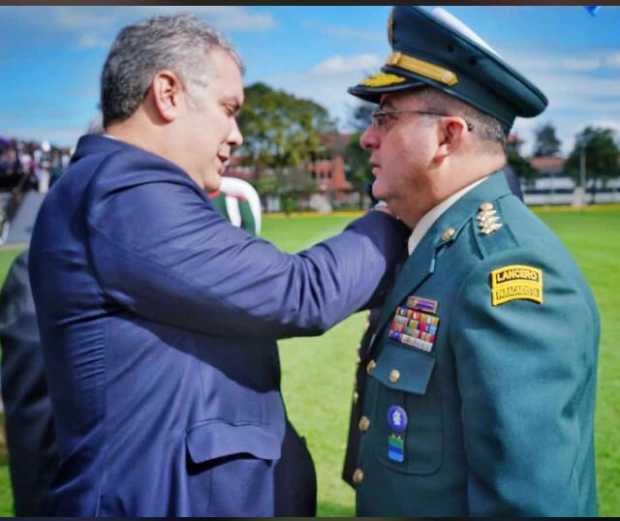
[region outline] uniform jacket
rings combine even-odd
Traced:
[[[47,195],[35,224],[31,243],[30,274],[45,356],[61,464],[50,495],[49,513],[57,515],[94,516],[272,515],[274,511],[274,463],[280,458],[285,426],[276,338],[319,333],[368,302],[387,279],[386,271],[404,242],[403,226],[376,211],[351,224],[342,234],[294,256],[282,253],[272,245],[226,223],[187,174],[172,163],[126,143],[99,136],[81,137],[70,167]]]
[[[439,217],[404,265],[378,319],[374,334],[367,334],[362,349],[344,477],[356,487],[357,514],[379,516],[596,515],[593,426],[599,325],[597,307],[582,275],[558,238],[510,192],[504,177],[497,173],[470,191]],[[387,417],[392,407],[400,407],[406,414],[405,432],[398,433]],[[427,343],[411,341],[416,335]]]

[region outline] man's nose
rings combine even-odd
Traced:
[[[377,148],[379,142],[378,137],[373,126],[369,126],[363,133],[360,139],[360,144],[362,148],[366,150],[373,149]]]
[[[227,141],[230,146],[240,146],[243,142],[243,137],[238,125],[236,118],[233,121],[233,127]]]

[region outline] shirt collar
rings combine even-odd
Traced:
[[[442,214],[468,192],[477,186],[488,178],[488,175],[484,178],[477,180],[456,192],[431,209],[420,219],[413,229],[408,241],[408,249],[409,255],[411,255],[426,233]]]

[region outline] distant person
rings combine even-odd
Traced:
[[[28,275],[28,250],[24,250],[12,263],[0,294],[0,341],[2,350],[1,365],[2,399],[4,406],[6,437],[15,515],[31,517],[44,515],[43,501],[48,491],[58,463],[58,456],[55,444],[52,413],[45,375],[45,370],[34,306]]]
[[[510,190],[502,171],[506,162],[505,141],[516,116],[531,117],[541,114],[548,102],[543,93],[505,62],[463,23],[442,10],[431,13],[419,7],[395,6],[387,24],[392,52],[382,70],[349,90],[354,95],[379,105],[371,124],[361,137],[361,145],[370,151],[374,196],[382,201],[413,230],[409,242],[409,255],[362,347],[344,478],[356,488],[356,515],[381,517],[474,516],[595,516],[597,512],[594,439],[594,414],[600,321],[595,301],[584,277],[560,241]]]
[[[235,118],[244,100],[241,62],[232,48],[209,26],[191,16],[161,16],[125,27],[116,38],[100,77],[104,134],[81,137],[67,172],[54,184],[41,207],[31,240],[30,275],[42,340],[61,463],[50,493],[47,513],[62,516],[233,516],[314,515],[316,507],[314,468],[309,453],[287,419],[281,393],[276,338],[319,334],[352,312],[381,298],[404,247],[406,227],[384,212],[374,210],[351,224],[339,235],[296,255],[282,253],[269,243],[230,225],[216,211],[202,190],[216,190],[233,149],[243,141]]]

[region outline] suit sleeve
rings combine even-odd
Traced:
[[[468,466],[468,496],[470,516],[517,516],[576,515],[580,510],[580,476],[575,471],[586,458],[592,457],[590,439],[582,439],[585,432],[591,435],[596,371],[596,348],[598,333],[598,318],[579,286],[576,272],[560,269],[531,252],[512,252],[482,262],[461,285],[450,327],[450,341],[454,347],[458,385],[462,400],[463,435]],[[515,300],[496,306],[491,305],[490,271],[514,263],[543,269],[543,304],[527,300]]]
[[[148,319],[210,334],[282,337],[320,333],[367,303],[375,293],[382,292],[390,269],[405,244],[405,227],[384,213],[372,212],[348,226],[343,233],[295,255],[282,253],[270,243],[252,236],[226,222],[196,188],[184,179],[146,182],[150,174],[133,168],[120,187],[104,178],[89,191],[87,221],[90,237],[90,252],[96,275],[102,289],[111,301]]]

